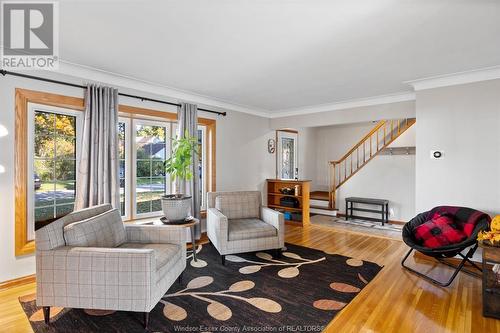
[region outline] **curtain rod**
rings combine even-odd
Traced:
[[[4,70],[0,70],[0,74],[4,76],[8,75],[21,77],[30,79],[52,83],[64,85],[79,88],[86,89],[86,86],[67,82],[45,78],[36,76],[18,73]],[[148,101],[180,107],[180,104],[151,98],[141,96],[122,93],[118,93],[121,96],[138,99],[142,101]],[[218,115],[226,116],[227,114],[226,112],[222,112],[210,110],[202,108],[198,108],[199,112],[200,111],[217,114]]]

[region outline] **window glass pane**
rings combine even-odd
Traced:
[[[139,177],[151,177],[151,161],[149,160],[138,160],[136,164],[136,176]]]
[[[37,189],[36,182],[35,185],[35,207],[54,205],[55,195],[55,183],[43,183],[41,187]]]
[[[67,115],[57,114],[55,116],[55,126],[56,134],[61,135],[72,137],[76,137],[76,117]]]
[[[55,150],[56,148],[55,155],[56,153],[58,159],[75,159],[76,157],[76,139],[71,137],[61,136],[56,136],[55,139]]]
[[[76,180],[76,164],[75,160],[56,160],[55,163],[55,174],[56,180],[64,181],[69,180],[73,181]]]
[[[36,135],[35,137],[34,150],[34,154],[36,158],[54,158],[55,154],[55,140],[53,136],[41,135]]]
[[[125,199],[125,193],[124,180],[120,180],[120,208],[121,216],[123,216],[126,214]]]
[[[282,157],[281,174],[281,178],[286,179],[294,179],[294,147],[295,141],[291,138],[282,138]]]
[[[164,162],[162,161],[158,161],[154,160],[153,162],[152,160],[152,177],[164,176],[165,174]]]
[[[154,191],[159,191],[163,193],[165,192],[166,188],[166,182],[165,177],[159,177],[155,178],[151,178],[151,190]]]
[[[126,141],[126,137],[127,133],[126,130],[127,124],[124,122],[118,122],[118,135],[119,143],[118,147],[119,151],[119,174],[120,180],[119,178],[120,186],[120,208],[121,216],[125,216],[127,212],[126,207],[126,174],[127,170],[126,159],[127,152]]]
[[[150,157],[151,153],[151,145],[148,143],[140,142],[136,144],[136,158],[139,159],[147,159]]]
[[[66,215],[74,210],[74,204],[72,203],[70,204],[56,206],[56,218],[59,218]]]
[[[151,200],[150,192],[138,192],[136,197],[137,203],[137,208],[136,206],[137,214],[139,214],[147,213],[151,212],[151,203],[150,198]]]
[[[122,179],[124,179],[126,175],[126,169],[125,160],[120,160],[119,163],[119,177]]]
[[[51,136],[54,134],[55,120],[55,116],[53,113],[41,112],[36,112],[35,115],[35,134],[36,136],[45,135]]]
[[[56,199],[56,204],[66,204],[72,202],[74,202],[75,198],[75,182],[73,181],[67,181],[63,182],[57,182],[56,185],[55,195]]]
[[[75,197],[76,161],[76,117],[70,115],[35,111],[34,120],[34,158],[33,162],[35,222],[46,222],[65,215],[73,210]]]
[[[157,191],[151,192],[151,198],[152,210],[153,212],[160,211],[162,210],[161,203],[161,196],[164,195],[165,191],[163,190],[161,191]]]
[[[54,161],[52,160],[35,159],[34,162],[35,184],[36,189],[37,185],[36,179],[38,178],[41,182],[42,184],[45,182],[54,180],[55,176],[54,171]]]
[[[125,148],[126,150],[125,143],[125,128],[126,126],[124,122],[119,122],[118,127],[119,148],[119,158],[123,160],[125,159]]]
[[[204,188],[204,182],[203,184],[204,179],[203,170],[204,172],[203,163],[203,156],[204,152],[203,141],[203,135],[204,133],[202,129],[198,129],[197,131],[198,147],[197,157],[198,163],[199,181],[199,185],[201,202],[201,206],[203,206],[205,189]]]
[[[167,138],[166,139],[167,128],[163,126],[138,124],[135,126],[136,134],[136,179],[135,190],[137,203],[136,204],[136,210],[137,214],[143,214],[157,211],[161,211],[161,196],[165,193],[166,185],[166,178],[163,164],[166,158],[166,152],[167,148],[166,144]]]
[[[54,206],[46,206],[48,207],[39,208],[35,208],[35,222],[38,222],[50,220],[54,218]]]
[[[159,160],[164,160],[166,155],[166,145],[163,143],[155,143],[151,145],[151,151],[152,159]]]

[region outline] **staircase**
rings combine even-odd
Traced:
[[[324,207],[313,207],[320,209],[335,211],[336,193],[337,189],[345,183],[382,151],[386,148],[408,129],[416,122],[416,118],[408,118],[404,119],[400,119],[382,120],[377,123],[374,128],[355,145],[340,159],[336,161],[330,161],[329,174],[330,183],[328,192],[324,191],[319,191],[311,192],[311,199],[317,198],[319,200],[328,200],[328,206],[326,207],[326,201]]]

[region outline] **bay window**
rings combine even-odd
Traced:
[[[31,254],[35,249],[34,240],[36,229],[50,223],[74,210],[75,196],[78,183],[78,165],[82,136],[84,110],[85,104],[83,98],[72,97],[16,88],[15,147],[15,255]],[[166,193],[171,193],[174,187],[169,177],[164,171],[163,163],[171,155],[171,137],[175,135],[176,113],[119,105],[120,117],[117,126],[118,138],[120,203],[118,207],[124,220],[161,215],[161,196]],[[206,205],[206,191],[215,191],[215,120],[200,118],[197,136],[199,148],[198,165],[200,172],[201,209],[204,210]]]

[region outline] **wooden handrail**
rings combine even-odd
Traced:
[[[376,132],[383,126],[385,125],[386,121],[384,120],[380,120],[374,128],[366,135],[355,145],[341,158],[338,160],[334,161],[330,161],[331,164],[338,164],[344,160],[353,152],[367,140]]]

